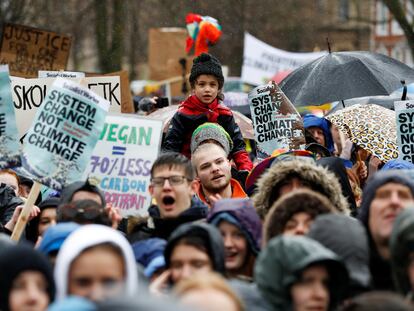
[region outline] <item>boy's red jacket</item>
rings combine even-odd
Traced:
[[[163,150],[180,152],[190,158],[191,154],[190,149],[191,135],[196,128],[206,122],[210,122],[217,123],[225,129],[233,140],[233,148],[230,153],[230,157],[234,160],[238,170],[251,170],[253,165],[245,148],[245,144],[239,127],[235,121],[231,110],[218,102],[217,98],[208,106],[200,102],[196,96],[192,95],[181,104],[172,119],[167,133],[163,143]]]

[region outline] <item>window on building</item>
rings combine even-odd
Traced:
[[[338,16],[341,21],[345,21],[349,19],[349,1],[347,0],[339,0],[338,7]]]

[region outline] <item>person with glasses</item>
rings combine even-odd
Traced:
[[[149,187],[149,191],[156,203],[148,208],[149,218],[139,222],[132,230],[130,237],[130,241],[136,241],[153,237],[167,239],[174,230],[180,225],[186,223],[200,220],[206,218],[208,209],[195,195],[197,191],[197,183],[194,179],[194,172],[190,160],[180,153],[172,152],[161,154],[153,165],[151,171],[151,181]]]

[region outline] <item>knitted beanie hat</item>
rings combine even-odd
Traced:
[[[230,136],[223,127],[215,123],[206,122],[195,129],[192,135],[190,148],[192,153],[197,149],[199,145],[209,140],[214,140],[222,146],[228,156],[233,147],[233,142]]]
[[[224,77],[222,71],[221,64],[218,59],[209,54],[203,53],[197,57],[193,60],[193,64],[190,75],[189,80],[192,85],[198,76],[203,75],[201,74],[211,75],[215,76],[218,80],[219,84],[219,89],[221,89],[224,83]]]

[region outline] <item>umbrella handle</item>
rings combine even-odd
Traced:
[[[405,101],[406,99],[407,91],[407,87],[405,81],[406,80],[401,80],[401,84],[403,85],[403,91],[402,95],[401,100]]]

